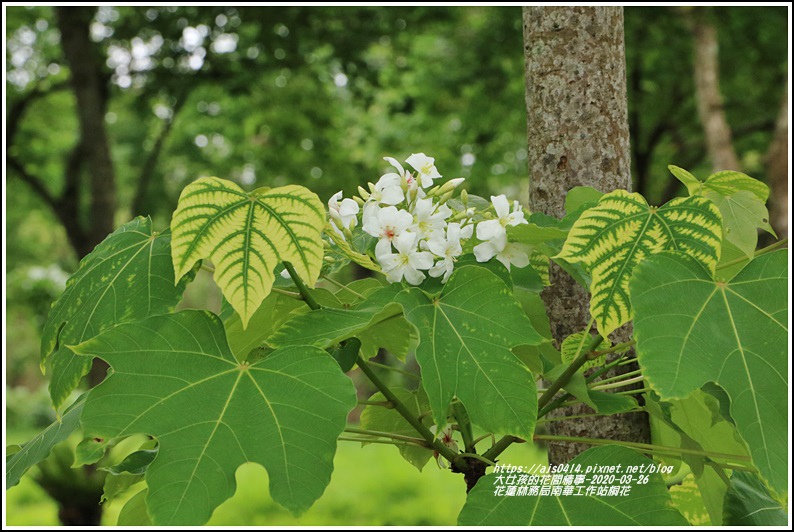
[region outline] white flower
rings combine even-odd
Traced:
[[[427,242],[428,249],[435,255],[442,258],[427,272],[433,277],[438,277],[443,275],[442,283],[446,283],[452,273],[454,266],[455,258],[462,254],[462,247],[460,243],[461,235],[461,229],[459,223],[450,223],[447,227],[446,234],[446,238],[433,238]]]
[[[442,230],[446,224],[445,220],[453,214],[452,210],[445,205],[436,206],[430,198],[418,198],[414,204],[413,209],[413,223],[410,230],[418,234],[421,239],[432,237],[433,233]]]
[[[331,218],[339,222],[343,228],[350,228],[358,224],[357,216],[360,210],[358,204],[352,199],[348,198],[342,199],[343,194],[340,190],[330,198],[328,202],[329,214]]]
[[[394,238],[392,242],[398,253],[388,252],[376,249],[376,256],[389,282],[400,282],[403,278],[412,285],[418,285],[425,279],[425,275],[418,270],[427,270],[433,266],[433,256],[430,252],[417,250],[417,235],[406,231]]]
[[[504,233],[474,247],[473,251],[477,262],[486,262],[495,256],[510,272],[511,264],[519,268],[526,267],[529,263],[529,259],[527,253],[514,243],[508,243],[506,235]]]
[[[406,162],[414,168],[418,172],[422,187],[425,188],[432,186],[434,179],[442,177],[436,168],[434,163],[435,159],[427,156],[423,153],[413,154],[406,159]]]
[[[415,177],[411,173],[406,171],[402,166],[396,159],[389,157],[384,157],[383,159],[390,163],[397,171],[397,173],[384,174],[387,175],[397,175],[399,178],[399,182],[401,185],[404,179],[407,186],[408,190],[413,190],[419,188]]]
[[[401,186],[401,177],[395,173],[389,173],[383,175],[374,186],[370,185],[371,193],[369,200],[378,203],[384,203],[390,205],[395,205],[401,203],[405,197],[404,192]]]
[[[439,441],[445,446],[451,449],[456,453],[460,450],[457,442],[453,436],[454,430],[452,424],[447,424],[438,436]],[[434,456],[436,457],[437,463],[439,468],[444,469],[449,468],[450,465],[448,461],[436,451],[434,451]],[[434,425],[429,428],[434,434],[437,429],[437,426]]]
[[[506,234],[505,228],[509,225],[514,226],[529,223],[525,220],[523,211],[518,201],[514,202],[514,209],[510,213],[510,207],[507,199],[504,194],[499,196],[491,196],[491,200],[497,215],[497,219],[486,220],[479,223],[476,229],[477,238],[484,241],[490,240],[497,236]]]
[[[397,237],[409,228],[413,221],[413,216],[407,211],[391,206],[381,208],[373,204],[365,206],[362,230],[371,235],[380,239],[376,248],[376,253],[385,253],[391,251],[390,243]]]
[[[460,235],[461,239],[466,240],[470,239],[472,236],[474,228],[474,224],[467,224],[463,226],[462,226],[460,230]]]

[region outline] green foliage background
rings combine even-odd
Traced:
[[[386,168],[384,154],[402,158],[418,150],[435,157],[444,177],[467,177],[469,192],[485,196],[501,192],[527,201],[526,140],[521,13],[518,7],[348,7],[344,8],[104,7],[98,10],[91,30],[103,56],[97,59],[110,84],[106,121],[118,184],[119,224],[138,214],[151,214],[157,228],[166,228],[181,189],[197,177],[215,175],[237,181],[245,188],[301,183],[326,198],[341,188],[349,196],[358,184],[378,178]],[[665,168],[671,162],[705,177],[710,171],[694,96],[692,40],[681,13],[669,8],[625,8],[628,90],[635,187],[657,206],[683,190]],[[10,169],[6,173],[7,374],[9,442],[23,441],[28,432],[52,421],[37,362],[40,333],[50,306],[78,261],[54,215]],[[10,151],[56,195],[62,189],[64,164],[78,137],[75,106],[52,7],[11,7],[6,10],[6,105],[11,111],[35,91],[47,92],[28,106]],[[769,145],[786,76],[786,8],[711,8],[709,13],[719,30],[721,86],[737,152],[747,173],[765,180],[763,156]],[[394,468],[389,497],[406,490],[426,490],[411,493],[414,506],[382,524],[407,524],[404,515],[418,516],[413,524],[452,524],[464,497],[457,478],[453,489],[432,483],[443,476],[431,463],[419,484],[394,450],[369,447],[361,457]],[[350,510],[335,507],[347,482],[357,482],[353,444],[344,446],[333,482],[328,511],[345,524]],[[131,210],[143,167],[171,116],[174,123],[165,135],[139,213]],[[189,290],[184,306],[220,307],[219,292],[201,274]],[[38,508],[43,494],[27,478],[19,491],[8,492],[11,508]],[[280,524],[253,511],[244,521],[223,520],[224,524]],[[309,512],[302,524],[331,524]],[[239,474],[246,478],[263,474],[245,469]],[[372,509],[388,506],[373,497]],[[17,524],[30,523],[22,510]],[[239,501],[250,491],[244,481]],[[312,512],[326,511],[322,500]],[[437,497],[438,505],[419,504]],[[238,516],[244,502],[228,515]],[[89,205],[86,186],[82,206]],[[363,493],[381,493],[374,486]]]

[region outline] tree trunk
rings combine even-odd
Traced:
[[[530,178],[530,209],[560,218],[565,214],[564,203],[566,193],[574,186],[587,185],[608,192],[618,188],[631,189],[630,151],[626,93],[626,75],[622,7],[526,7],[524,11],[524,28],[526,75],[526,100],[528,119],[528,158]],[[588,292],[553,263],[550,274],[551,285],[542,293],[555,341],[560,342],[568,335],[583,330],[589,321]],[[567,420],[549,424],[551,433],[644,442],[649,441],[649,427],[646,415],[630,414],[618,416]],[[566,463],[587,446],[556,442],[548,447],[550,463]],[[613,339],[624,341],[632,332],[627,325],[614,333]],[[560,415],[570,415],[590,409],[577,407],[556,412]]]
[[[785,89],[781,106],[776,124],[774,136],[766,157],[767,174],[772,193],[770,199],[770,222],[780,239],[788,237],[788,199],[789,195],[788,184],[789,169],[788,164],[788,148],[789,144],[788,125],[788,84]]]
[[[732,133],[725,114],[723,98],[720,91],[717,29],[707,18],[706,13],[698,11],[691,16],[691,20],[695,49],[694,74],[698,112],[703,127],[708,154],[714,171],[727,170],[740,170],[739,162],[733,146]]]
[[[86,160],[89,174],[90,205],[89,216],[86,232],[87,244],[89,251],[114,230],[117,203],[115,177],[105,125],[105,115],[107,99],[107,84],[101,72],[102,63],[98,51],[90,39],[90,27],[95,11],[93,7],[56,7],[59,30],[61,34],[64,54],[71,71],[71,81],[76,98],[83,156]]]

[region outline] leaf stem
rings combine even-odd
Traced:
[[[343,290],[348,292],[360,299],[365,299],[365,296],[348,287],[348,286],[328,276],[324,275],[323,274],[322,278],[327,281]]]
[[[362,371],[383,395],[389,401],[393,404],[395,410],[399,413],[413,426],[426,442],[429,445],[441,455],[452,463],[459,463],[458,453],[442,444],[435,436],[397,397],[372,369],[367,361],[359,354],[357,362]]]
[[[512,444],[515,443],[522,443],[527,441],[511,435],[506,435],[500,439],[490,448],[486,452],[482,454],[482,457],[489,461],[494,462],[498,456]]]
[[[409,442],[423,446],[427,446],[427,444],[424,440],[398,434],[391,433],[358,428],[354,427],[345,427],[344,432],[356,434],[368,435],[369,436],[390,438],[391,439]]]
[[[392,441],[349,437],[340,436],[336,440],[345,441],[349,441],[363,443],[386,444],[398,446],[415,446],[424,448],[428,447],[424,444],[420,445],[414,443],[401,441]]]
[[[276,293],[299,300],[303,300],[304,299],[302,295],[298,293],[293,292],[277,288],[278,287],[272,287],[271,291],[275,293]]]
[[[642,393],[644,393],[652,390],[651,388],[647,387],[644,388],[636,389],[617,392],[613,392],[617,395],[632,395]]]
[[[602,335],[598,334],[590,341],[586,349],[582,349],[582,344],[580,344],[579,349],[575,358],[566,369],[548,388],[538,400],[538,405],[541,409],[550,403],[559,390],[563,388],[583,365],[590,360],[589,356],[598,346],[603,340]],[[589,325],[585,330],[587,335],[595,320],[591,319]]]
[[[636,340],[629,340],[629,341],[620,343],[613,346],[607,349],[602,350],[594,351],[588,354],[590,360],[599,358],[604,355],[624,350],[630,348],[636,344]]]
[[[298,289],[300,294],[305,302],[313,310],[319,310],[321,307],[312,296],[307,287],[295,270],[291,263],[285,260],[283,263],[288,273]]]
[[[620,388],[625,386],[643,381],[644,377],[641,375],[635,377],[613,382],[606,384],[599,384],[590,388],[592,390],[603,390],[616,388]]]
[[[641,374],[642,370],[638,369],[636,370],[601,380],[594,384],[597,385],[605,384],[620,380],[637,375]]]
[[[754,254],[754,258],[782,247],[786,246],[788,243],[788,237],[778,241],[755,252]],[[738,258],[719,265],[715,268],[718,270],[722,269],[747,261],[747,257],[743,256]]]
[[[460,433],[464,443],[465,454],[471,454],[476,453],[471,423],[470,419],[464,406],[461,402],[457,402],[451,405],[453,415],[457,421],[459,434]]]
[[[206,264],[203,260],[200,267],[200,269],[201,269],[206,271],[210,273],[214,273],[215,272],[215,268]]]

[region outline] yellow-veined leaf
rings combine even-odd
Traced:
[[[562,250],[556,257],[571,263],[581,262],[592,276],[590,310],[597,323],[600,334],[605,337],[617,328],[631,320],[632,312],[628,295],[628,285],[633,269],[646,257],[665,250],[676,250],[690,255],[713,273],[720,255],[722,236],[722,220],[719,210],[711,201],[699,196],[673,199],[661,207],[651,207],[640,194],[617,190],[603,196],[596,206],[585,211],[572,228]]]
[[[292,263],[299,276],[311,286],[316,282],[322,265],[323,249],[321,234],[325,224],[325,209],[316,195],[304,187],[292,185],[271,189],[260,189],[247,193],[234,183],[214,177],[198,179],[184,189],[172,219],[172,257],[177,279],[189,271],[196,261],[208,257],[216,266],[214,278],[228,301],[241,317],[244,326],[270,292],[274,281],[274,269],[281,260]]]

